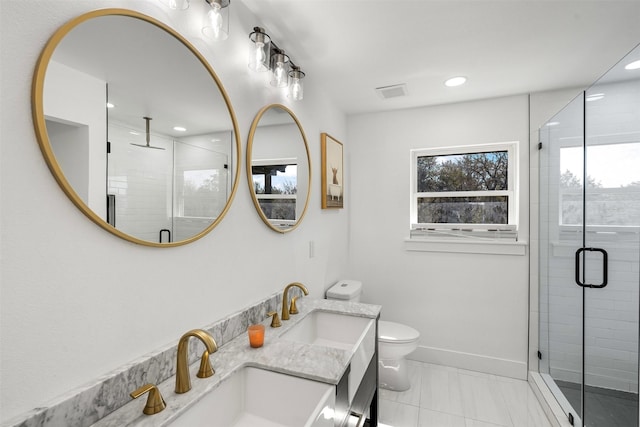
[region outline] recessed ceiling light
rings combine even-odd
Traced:
[[[177,131],[182,132],[186,131],[186,128],[180,126],[177,126],[173,127],[173,130]]]
[[[462,76],[459,76],[448,79],[444,82],[445,86],[450,87],[454,87],[459,86],[463,84],[467,81],[467,78]]]
[[[106,104],[107,108],[115,108],[115,105],[111,103],[107,102],[109,103]]]
[[[640,60],[637,60],[626,65],[625,68],[627,70],[635,70],[640,69]]]
[[[605,94],[603,93],[594,93],[596,94],[591,94],[586,97],[586,101],[588,102],[600,100],[600,99],[604,98]]]

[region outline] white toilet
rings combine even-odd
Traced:
[[[381,388],[396,391],[404,391],[410,388],[409,376],[405,357],[416,349],[418,345],[419,332],[411,327],[398,323],[379,320],[378,325],[378,347],[379,369],[379,384]],[[354,280],[340,280],[325,292],[327,299],[345,300],[359,302],[362,291],[362,282]]]

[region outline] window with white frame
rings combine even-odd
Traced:
[[[517,239],[516,199],[517,195],[517,142],[510,142],[467,146],[411,150],[411,238],[451,238],[470,237],[494,239],[499,238]]]

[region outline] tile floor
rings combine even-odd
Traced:
[[[605,427],[634,427],[638,426],[638,394],[587,386],[585,399],[586,401],[586,408],[585,421],[588,426]],[[580,412],[581,398],[581,389],[580,384],[571,383],[562,381],[555,381],[562,392],[574,409],[574,414]]]
[[[411,380],[411,388],[405,392],[394,392],[381,389],[379,395],[379,427],[551,427],[533,391],[526,381],[519,380],[444,366],[409,361],[409,372]]]

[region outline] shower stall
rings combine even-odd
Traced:
[[[638,357],[640,266],[640,45],[590,87],[584,91],[540,128],[539,276],[539,372],[572,425],[592,427],[638,427]]]

